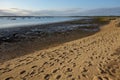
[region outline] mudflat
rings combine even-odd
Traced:
[[[69,21],[65,22],[55,23],[40,25],[34,25],[23,27],[25,26],[15,28],[1,29],[0,30],[0,63],[2,63],[11,59],[12,59],[29,54],[31,54],[37,51],[41,50],[46,49],[60,45],[64,43],[68,42],[85,37],[89,36],[93,34],[94,34],[99,31],[99,28],[100,24],[98,23],[94,24],[93,22],[95,21],[90,21],[95,19],[88,20],[84,19],[86,20],[81,20]]]

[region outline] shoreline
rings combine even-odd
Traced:
[[[89,36],[96,33],[97,32],[99,31],[92,31],[94,32],[85,31],[80,29],[77,29],[73,30],[69,30],[61,32],[45,33],[44,31],[42,34],[42,32],[38,34],[34,34],[35,32],[31,34],[27,35],[23,35],[25,36],[21,37],[24,33],[20,34],[18,33],[17,31],[18,37],[11,37],[10,35],[10,39],[8,36],[8,39],[0,40],[2,41],[0,45],[0,62],[2,62],[2,63],[8,60],[22,56],[33,53],[39,50],[46,49],[51,48],[49,47],[54,47],[62,44],[68,42],[78,39]],[[57,23],[57,26],[61,25],[61,23]],[[52,26],[56,26],[56,24],[51,24]],[[15,33],[14,33],[11,35],[16,34],[16,32],[15,30]],[[44,26],[47,27],[48,25],[46,25]],[[24,28],[21,29],[25,30]],[[49,23],[49,27],[50,25]],[[28,27],[27,28],[28,30]]]
[[[80,39],[72,41],[62,44],[59,46],[51,48],[44,50],[37,51],[34,53],[19,57],[5,62],[6,63],[1,63],[0,70],[0,79],[2,80],[13,79],[22,80],[20,79],[29,80],[34,80],[32,79],[39,80],[39,79],[46,80],[92,80],[100,80],[98,79],[105,80],[119,80],[120,78],[119,73],[120,75],[120,53],[119,55],[120,49],[120,25],[117,23],[120,23],[120,19],[118,19],[110,21],[110,23],[101,27],[100,31],[96,33],[93,35]]]
[[[92,21],[84,19],[84,20],[67,21],[65,22],[56,23],[40,25],[28,27],[21,28],[17,30],[16,28],[14,29],[15,28],[7,29],[12,31],[8,32],[2,32],[5,33],[5,37],[1,37],[0,40],[0,64],[2,61],[2,63],[11,59],[12,59],[29,54],[33,53],[40,50],[47,49],[53,47],[55,47],[64,43],[79,39],[92,35],[100,31],[100,26],[103,25],[102,22],[98,21],[97,23],[93,21],[96,21],[96,19],[93,19]],[[47,31],[48,31],[49,27],[51,29],[53,26],[53,30],[50,33],[45,31],[46,32],[40,31],[38,30],[40,29],[46,29],[47,27]],[[95,23],[99,25],[91,26],[84,26],[82,27],[78,25],[84,24],[93,24]],[[79,26],[77,28],[70,30],[69,31],[69,27],[72,25],[77,25]],[[64,28],[57,31],[53,31],[58,25],[58,29],[59,28],[63,26]],[[31,30],[35,30],[37,27],[37,31],[31,32]],[[66,26],[68,26],[68,30],[67,30],[64,29],[66,29],[65,25]],[[90,30],[95,30],[93,29],[97,29],[96,31],[92,31]],[[106,21],[105,24],[107,24]],[[64,32],[62,30],[65,30]],[[107,22],[109,22],[108,20]]]

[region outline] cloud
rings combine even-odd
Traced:
[[[70,16],[76,14],[74,13],[78,13],[78,10],[74,9],[70,9],[72,10],[42,10],[33,12],[28,15],[35,15],[40,16],[38,15],[43,16]],[[80,11],[80,10],[79,9],[79,11]]]
[[[67,16],[72,15],[79,12],[80,10],[80,8],[71,9],[57,10],[44,10],[34,11],[21,9],[15,8],[9,8],[11,9],[1,10],[0,11],[0,16],[11,16],[15,15],[16,17],[16,15],[21,16]],[[4,13],[5,13],[5,14],[4,15]]]
[[[90,10],[79,13],[75,14],[77,15],[80,14],[78,15],[85,16],[113,16],[111,15],[116,16],[120,16],[120,7],[117,7],[113,8],[102,8]]]
[[[115,15],[120,16],[120,7],[115,7],[117,8],[103,8],[90,10],[84,11],[80,8],[67,9],[59,10],[41,10],[37,11],[27,10],[15,8],[7,9],[3,10],[2,8],[0,11],[0,16],[104,16]]]
[[[31,11],[24,10],[15,8],[11,8],[11,9],[0,10],[0,16],[22,16],[30,14],[28,13],[31,12]]]
[[[0,16],[10,16],[8,15],[12,16],[16,16],[17,15],[6,10],[0,10]]]

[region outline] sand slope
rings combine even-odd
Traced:
[[[119,21],[120,23],[120,19],[116,19],[118,20],[111,21],[111,23],[107,25],[102,27],[100,32],[99,32],[94,35],[78,40],[63,44],[60,46],[53,48],[45,50],[39,51],[33,54],[27,55],[23,57],[17,58],[0,64],[0,80],[120,80],[120,53],[118,52],[116,52],[116,50],[119,51],[120,45],[120,27],[116,27],[116,23],[117,25]]]

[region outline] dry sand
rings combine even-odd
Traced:
[[[38,51],[33,54],[31,54],[10,60],[6,62],[0,64],[0,80],[120,80],[120,27],[116,26],[119,22],[120,24],[120,19],[119,19],[109,22],[111,23],[102,27],[101,26],[101,31],[91,36],[81,39],[73,41],[60,45],[60,46],[44,50]]]

